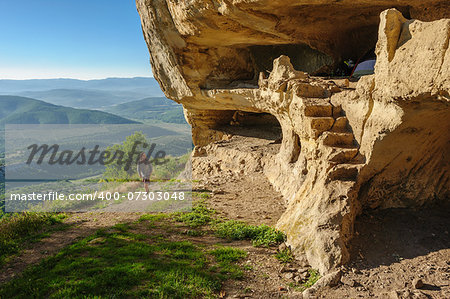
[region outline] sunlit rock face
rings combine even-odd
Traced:
[[[186,118],[191,125],[195,147],[192,163],[196,177],[207,176],[212,172],[225,170],[248,176],[256,171],[264,173],[275,188],[282,193],[287,202],[287,208],[276,226],[287,233],[289,245],[297,255],[306,254],[311,265],[324,273],[349,260],[354,218],[364,210],[398,207],[419,207],[426,204],[446,202],[449,195],[449,178],[450,112],[449,108],[450,92],[450,9],[447,1],[278,1],[270,0],[212,1],[136,0],[141,17],[144,36],[149,47],[153,72],[166,96],[184,105]],[[377,59],[374,75],[365,76],[356,83],[326,79],[341,61],[348,58],[359,59],[374,46]],[[278,128],[283,139],[274,141],[263,151],[244,146],[233,149],[222,145],[237,136],[248,136],[247,126],[261,131],[255,135],[265,139]]]

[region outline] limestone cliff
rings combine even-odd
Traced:
[[[258,0],[208,1],[136,0],[145,38],[148,43],[154,75],[168,97],[184,105],[186,118],[191,125],[195,149],[192,163],[196,174],[214,171],[214,157],[220,156],[219,169],[227,169],[242,174],[262,171],[287,200],[288,207],[276,226],[288,234],[288,242],[297,254],[305,253],[311,265],[324,273],[349,259],[349,249],[355,217],[364,210],[395,207],[413,207],[449,200],[449,174],[448,151],[450,140],[450,48],[450,8],[447,1],[305,1],[273,1]],[[313,75],[330,73],[344,57],[360,58],[376,44],[377,61],[374,75],[363,77],[356,85]],[[262,136],[276,135],[276,127],[280,128],[282,139],[276,150],[230,151],[220,145],[234,136],[247,134],[245,127],[261,128]],[[275,136],[270,144],[279,144]]]

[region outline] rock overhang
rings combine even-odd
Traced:
[[[198,93],[200,89],[220,88],[231,84],[246,81],[254,84],[261,70],[271,66],[271,60],[283,54],[289,56],[296,69],[311,73],[330,72],[336,64],[345,59],[351,58],[357,60],[376,45],[379,20],[379,15],[383,10],[394,7],[398,9],[405,17],[428,21],[440,19],[450,14],[450,9],[446,0],[414,1],[399,1],[373,0],[354,1],[346,0],[338,1],[324,0],[314,1],[304,0],[270,1],[266,0],[218,1],[195,1],[137,0],[137,5],[142,17],[144,32],[150,50],[155,76],[160,82],[167,95],[177,101]],[[165,83],[169,79],[177,85],[176,90]],[[294,56],[305,56],[303,60]]]

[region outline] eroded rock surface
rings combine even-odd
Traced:
[[[207,176],[224,170],[243,175],[262,172],[287,201],[287,208],[276,226],[287,233],[289,245],[299,254],[306,254],[310,264],[324,273],[349,260],[349,249],[355,217],[365,209],[400,207],[413,207],[448,201],[449,180],[450,110],[450,52],[449,48],[450,26],[450,9],[446,1],[396,1],[394,10],[390,1],[286,1],[205,1],[137,0],[145,38],[149,46],[154,74],[166,95],[184,106],[186,118],[192,126],[193,141],[196,147],[193,154],[194,175]],[[330,71],[344,57],[360,57],[376,43],[377,60],[375,75],[363,77],[353,89],[346,83],[312,75]],[[243,146],[238,150],[220,145],[240,136],[248,136],[271,140],[254,146]]]

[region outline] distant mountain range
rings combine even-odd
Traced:
[[[89,123],[93,122],[104,121],[113,123],[112,114],[119,116],[118,123],[124,123],[124,119],[145,120],[154,120],[171,123],[186,124],[183,112],[182,106],[164,97],[157,81],[153,78],[135,77],[137,78],[111,78],[99,80],[53,79],[11,80],[0,80],[0,93],[3,97],[3,103],[0,103],[0,120],[7,121],[48,123],[52,121],[67,121],[71,122],[78,114],[76,122],[81,121],[87,117]],[[109,112],[109,116],[85,111],[81,114],[74,110],[67,114],[69,107],[79,109],[91,109]],[[53,112],[46,117],[41,111],[51,111]],[[13,95],[18,102],[16,108],[14,104]],[[38,107],[45,107],[45,109],[38,109]],[[31,105],[30,100],[35,101]]]
[[[105,111],[127,118],[142,120],[148,119],[157,120],[170,123],[186,124],[182,106],[179,104],[164,97],[150,97],[139,100],[111,106],[104,109]]]
[[[158,96],[157,93],[161,96],[163,95],[158,83],[154,78],[148,77],[136,77],[134,78],[111,78],[95,80],[60,79],[42,79],[20,80],[12,80],[4,79],[0,80],[0,92],[14,92],[14,93],[26,91],[41,91],[55,89],[89,89],[104,90],[108,91],[113,90],[132,90],[142,92],[148,92],[147,96],[151,95]]]
[[[19,93],[15,95],[38,99],[49,103],[76,108],[99,109],[109,106],[134,100],[141,99],[147,95],[130,91],[113,91],[91,90],[63,89],[52,89],[54,90],[42,91],[28,91]]]
[[[87,80],[87,81],[72,79],[45,79],[23,80],[0,80],[0,95],[15,95],[34,98],[40,100],[53,104],[67,106],[75,108],[82,108],[97,109],[112,105],[136,100],[151,96],[156,97],[164,96],[157,82],[154,78],[145,78],[138,77],[134,78],[111,78],[99,80]]]
[[[36,99],[14,96],[0,96],[0,126],[6,123],[15,124],[128,124],[137,122],[115,115],[106,112],[72,108],[50,104]]]

